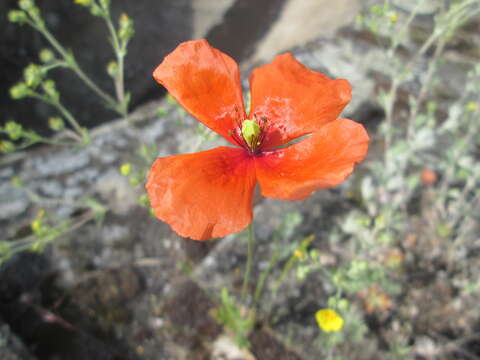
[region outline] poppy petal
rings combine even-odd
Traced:
[[[243,230],[252,220],[252,207],[253,191],[256,183],[254,163],[243,149],[235,149],[227,147],[219,147],[208,151],[157,158],[149,173],[146,187],[152,207],[157,217],[170,225],[175,232],[184,237],[189,237],[196,240],[204,240],[215,237],[221,237]]]
[[[171,53],[166,57],[153,73],[155,80],[165,87],[176,100],[192,115],[208,127],[221,135],[234,144],[237,144],[230,138],[229,133],[236,125],[236,118],[244,119],[245,116],[238,65],[231,57],[212,47],[205,39],[183,42]]]
[[[261,186],[262,194],[267,197],[291,200],[302,200],[311,195],[314,191],[335,186],[345,180],[353,172],[354,164],[363,160],[367,153],[369,138],[364,127],[360,124],[348,119],[340,119],[329,123],[314,134],[301,142],[285,148],[278,149],[255,159],[257,178]]]
[[[270,148],[285,144],[291,140],[316,131],[326,124],[337,119],[343,109],[351,98],[351,85],[346,79],[333,80],[322,74],[309,69],[295,59],[291,54],[287,53],[278,56],[270,63],[254,70],[250,78],[251,96],[251,112],[250,117],[266,117],[270,122],[270,130],[264,142],[264,148]]]

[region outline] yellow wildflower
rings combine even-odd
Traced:
[[[32,221],[31,226],[31,228],[34,233],[38,233],[39,229],[40,230],[42,226],[41,220],[37,220],[39,219]]]
[[[121,164],[120,171],[121,175],[126,176],[128,176],[131,172],[131,165],[130,163],[126,163],[122,165]]]
[[[294,256],[299,259],[302,260],[304,259],[304,252],[302,250],[298,249],[297,248],[294,252]]]
[[[472,101],[473,102],[469,102],[466,106],[467,110],[471,111],[475,111],[478,110],[479,107],[478,104]]]
[[[315,316],[318,326],[325,332],[338,332],[343,328],[344,322],[343,318],[335,311],[331,309],[321,309],[316,312]]]
[[[79,5],[86,6],[90,6],[91,4],[91,0],[74,0],[75,3]]]

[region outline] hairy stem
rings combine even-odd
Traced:
[[[247,293],[248,287],[250,281],[251,271],[253,258],[253,254],[254,236],[255,238],[253,219],[252,222],[248,227],[248,242],[247,257],[247,261],[242,289],[242,300],[244,301]]]

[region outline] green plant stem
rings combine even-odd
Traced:
[[[449,26],[448,25],[453,24],[453,28],[457,28],[463,24],[471,18],[475,16],[480,12],[480,8],[471,11],[466,17],[463,11],[467,10],[466,8],[477,3],[479,0],[470,0],[462,3],[455,9],[449,14],[451,18],[451,22],[443,28],[433,32],[432,34],[422,46],[418,53],[420,56],[424,54],[437,39],[438,38],[444,35],[445,32],[449,30]]]
[[[405,23],[402,26],[394,35],[392,39],[392,43],[390,48],[389,51],[393,53],[397,48],[400,43],[400,39],[407,33],[410,26],[421,7],[424,4],[425,0],[420,0],[415,7],[411,12]]]
[[[13,242],[10,248],[11,251],[14,251],[11,254],[30,249],[33,243],[40,241],[44,244],[50,243],[59,237],[75,230],[79,228],[91,220],[95,219],[95,215],[94,211],[90,210],[79,218],[78,221],[68,221],[63,223],[55,229],[56,231],[50,233],[44,237],[38,239],[35,235],[31,235],[23,239]],[[0,264],[8,258],[8,254],[6,255],[0,252]]]
[[[252,219],[252,223],[248,226],[248,242],[247,257],[247,261],[242,289],[242,301],[244,301],[247,293],[248,287],[250,280],[251,272],[253,257],[253,247],[255,238],[254,229],[254,224]]]
[[[58,109],[75,131],[76,137],[79,141],[83,140],[87,140],[85,137],[85,132],[74,117],[61,103],[58,99],[52,99],[48,97],[35,92],[31,92],[30,96],[50,104]]]
[[[274,266],[277,262],[279,255],[279,250],[277,249],[274,253],[270,260],[267,268],[261,275],[254,294],[254,304],[256,305],[258,302],[261,296],[266,280],[270,274]]]
[[[72,54],[69,54],[67,50],[62,46],[43,24],[30,23],[31,27],[32,26],[42,34],[52,46],[63,58],[66,63],[77,75],[80,79],[107,103],[110,107],[119,112],[118,107],[115,100],[109,95],[102,90],[89,78],[79,66],[76,61]]]
[[[71,113],[70,113],[59,101],[54,103],[54,104],[59,110],[69,123],[75,130],[79,135],[83,137],[83,130],[79,124],[75,119]]]
[[[117,58],[118,70],[117,74],[115,78],[115,88],[118,102],[119,102],[120,109],[123,113],[124,117],[127,113],[127,110],[125,104],[124,75],[124,63],[125,49],[121,45],[116,31],[111,19],[109,12],[105,14],[104,18],[112,38],[112,45],[114,49]]]

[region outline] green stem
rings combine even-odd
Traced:
[[[116,93],[118,101],[122,104],[124,100],[124,95],[123,72],[123,51],[120,45],[119,39],[118,38],[117,33],[111,20],[110,14],[109,13],[104,17],[107,24],[107,26],[112,37],[112,45],[114,49],[117,58],[118,68],[118,72],[116,78],[115,85]]]
[[[33,27],[41,33],[58,53],[62,56],[64,60],[68,65],[86,85],[92,89],[98,95],[111,107],[118,112],[116,101],[110,96],[98,87],[83,71],[79,66],[76,61],[72,54],[69,54],[68,52],[56,39],[48,30],[44,25],[40,24],[33,24]]]
[[[254,304],[255,306],[258,302],[260,298],[266,281],[278,259],[279,255],[279,250],[276,250],[270,260],[267,268],[261,275],[254,294]]]
[[[253,219],[252,222],[248,227],[248,241],[247,258],[247,262],[245,272],[244,280],[242,288],[242,299],[244,302],[246,295],[247,291],[250,280],[252,264],[253,256],[254,233],[254,228]]]
[[[47,97],[34,92],[29,95],[52,105],[56,107],[65,118],[67,121],[73,128],[78,136],[76,140],[83,141],[88,141],[88,135],[82,128],[72,114],[62,105],[60,101],[56,99],[54,100]]]

